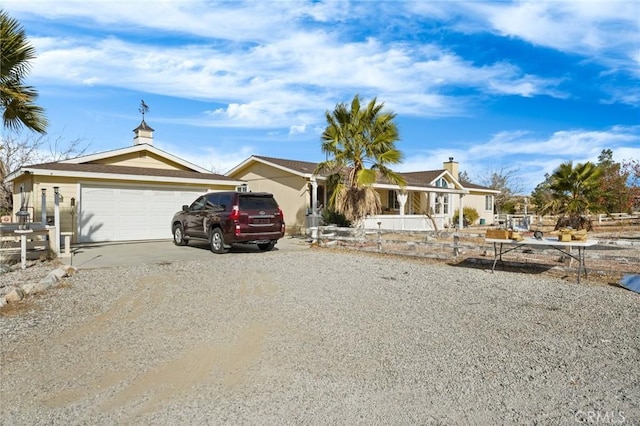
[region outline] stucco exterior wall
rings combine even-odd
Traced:
[[[479,215],[479,220],[475,224],[479,224],[480,219],[484,219],[484,223],[488,225],[492,224],[494,219],[494,214],[493,209],[487,210],[485,208],[485,194],[474,193],[472,192],[464,197],[463,202],[463,206],[475,208]]]
[[[167,169],[176,170],[190,170],[190,169],[180,164],[171,161],[167,159],[148,152],[134,152],[89,162],[86,164],[99,164],[125,166]]]

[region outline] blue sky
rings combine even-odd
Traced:
[[[612,149],[615,161],[640,158],[640,1],[536,1],[532,2],[434,1],[251,1],[70,1],[4,0],[3,8],[22,23],[38,54],[27,82],[39,89],[38,103],[48,111],[50,138],[84,139],[91,153],[130,146],[141,116],[138,110],[142,98],[150,108],[145,121],[155,129],[154,146],[222,174],[253,154],[321,162],[320,135],[325,125],[324,113],[358,94],[367,101],[375,96],[396,114],[401,138],[397,146],[406,156],[398,171],[438,170],[450,156],[479,184],[492,171],[517,169],[518,187],[528,193],[563,161],[596,161],[602,149]]]

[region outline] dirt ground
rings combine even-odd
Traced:
[[[365,243],[338,242],[337,247],[381,252],[386,254],[421,257],[456,265],[471,266],[475,265],[479,268],[491,267],[494,259],[493,245],[484,241],[484,237],[487,227],[470,227],[458,232],[448,230],[426,237],[424,233],[399,232],[377,234],[373,233],[367,234]],[[588,233],[588,238],[599,240],[598,244],[585,250],[585,261],[588,278],[586,282],[594,284],[617,284],[624,275],[633,274],[640,274],[640,224],[612,224],[594,225],[594,230]],[[542,272],[574,281],[577,276],[577,264],[575,260],[551,248],[538,248],[524,247],[523,250],[515,250],[503,256],[504,263],[497,265],[503,269],[537,273]],[[553,224],[547,224],[540,228],[547,236],[553,233]],[[454,257],[454,235],[458,235],[458,255]],[[528,236],[533,232],[523,234]]]

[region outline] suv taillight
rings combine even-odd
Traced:
[[[285,231],[285,225],[284,216],[282,211],[279,207],[278,210],[278,215],[280,216],[281,222],[281,231],[284,235]]]
[[[240,219],[239,207],[236,205],[234,206],[233,206],[230,214],[229,217],[230,220],[237,221]]]

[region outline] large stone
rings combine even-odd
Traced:
[[[66,272],[66,276],[73,276],[79,270],[75,267],[70,265],[65,265],[60,268],[62,269]]]
[[[43,278],[43,279],[39,282],[47,285],[55,285],[60,279],[57,274],[49,273],[48,275]]]
[[[36,293],[35,288],[37,283],[28,283],[21,286],[21,287],[25,295],[29,295],[34,294]]]
[[[21,287],[25,294],[26,295],[31,295],[45,292],[47,290],[52,287],[52,284],[47,281],[47,282],[30,283],[26,284]]]
[[[24,292],[21,288],[15,287],[11,290],[11,291],[4,296],[5,300],[9,303],[18,302],[24,299]]]
[[[67,276],[67,271],[62,267],[60,267],[53,270],[48,274],[56,277],[56,281],[58,281],[62,278],[66,276]]]

